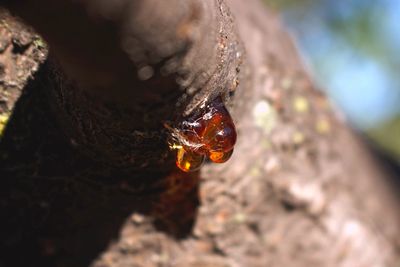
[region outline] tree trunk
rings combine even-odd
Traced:
[[[399,261],[399,204],[390,175],[337,117],[325,97],[315,89],[297,55],[296,49],[274,13],[266,11],[259,1],[230,0],[116,1],[110,6],[108,1],[43,1],[39,12],[33,13],[34,1],[24,0],[4,4],[35,27],[49,42],[54,56],[47,60],[26,87],[25,92],[17,103],[0,144],[3,159],[0,170],[3,180],[1,206],[3,217],[0,265],[11,266],[284,266],[396,266]],[[164,127],[165,123],[173,126],[220,95],[229,107],[235,121],[239,136],[232,159],[223,165],[207,164],[198,172],[187,174],[174,169],[174,152],[167,147],[169,131]]]

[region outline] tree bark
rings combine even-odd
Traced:
[[[64,70],[60,72],[54,59],[48,65],[50,77],[48,82],[57,106],[61,107],[59,113],[63,113],[62,121],[67,122],[65,128],[69,129],[74,142],[105,163],[130,170],[157,169],[170,169],[171,162],[167,159],[172,157],[166,144],[167,134],[164,123],[173,125],[220,95],[227,103],[237,84],[242,52],[234,30],[232,19],[224,4],[216,1],[191,1],[177,0],[173,2],[154,1],[120,1],[111,4],[107,1],[83,1],[77,2],[68,0],[55,2],[50,0],[42,1],[39,6],[35,1],[9,2],[8,7],[38,29],[47,40],[54,51],[55,57]]]
[[[2,213],[6,215],[2,251],[6,252],[4,264],[15,266],[26,262],[19,254],[29,258],[31,266],[180,266],[395,266],[399,260],[399,204],[390,175],[336,115],[323,95],[314,88],[293,44],[273,12],[266,11],[258,1],[138,1],[116,1],[113,9],[104,1],[82,1],[71,8],[81,15],[75,24],[58,23],[52,30],[47,28],[52,14],[59,14],[62,22],[71,21],[69,14],[61,12],[70,1],[53,2],[43,1],[41,17],[30,15],[32,0],[8,6],[43,33],[54,50],[55,59],[44,64],[26,89],[25,104],[17,105],[1,144],[1,150],[13,155],[4,160],[0,169],[5,181]],[[188,175],[173,169],[174,154],[167,147],[168,132],[162,125],[166,122],[175,124],[221,93],[234,116],[239,136],[232,159],[224,165],[207,164],[200,172]],[[35,126],[22,120],[26,107],[43,106],[32,114],[41,125],[25,142],[11,135],[23,127]],[[63,44],[63,36],[73,36],[77,27],[82,27],[82,35],[93,32],[85,37]],[[53,125],[55,110],[62,125],[61,129]],[[46,94],[54,107],[49,110],[43,98]],[[30,161],[41,162],[35,171],[28,165]],[[25,160],[19,159],[29,146],[30,151]],[[66,131],[68,143],[59,135]],[[147,81],[149,71],[155,74]],[[25,149],[15,150],[15,144]],[[81,10],[89,10],[90,17]]]

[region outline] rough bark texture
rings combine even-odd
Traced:
[[[393,180],[342,122],[338,121],[324,96],[314,89],[290,39],[283,30],[276,15],[268,11],[257,1],[226,0],[235,21],[222,1],[187,1],[210,12],[193,13],[191,7],[174,8],[179,1],[158,6],[163,25],[175,33],[181,18],[196,18],[197,34],[208,38],[193,38],[189,49],[178,40],[170,39],[176,57],[172,81],[154,75],[154,83],[146,84],[136,79],[122,84],[137,84],[136,94],[142,95],[145,87],[171,96],[165,103],[171,110],[160,115],[154,98],[136,100],[131,107],[108,94],[106,89],[116,85],[112,82],[100,90],[86,70],[98,70],[92,67],[84,68],[76,74],[69,69],[60,51],[57,56],[69,78],[51,63],[45,63],[30,81],[16,104],[0,144],[2,156],[0,174],[2,178],[1,195],[1,264],[5,266],[214,266],[347,266],[351,267],[394,266],[399,263],[399,205]],[[191,112],[220,92],[228,94],[237,82],[241,81],[230,104],[240,136],[232,159],[224,165],[207,164],[199,173],[188,175],[173,170],[173,153],[167,152],[164,160],[140,166],[134,162],[144,162],[135,156],[132,169],[124,157],[125,145],[133,150],[132,154],[149,153],[144,158],[163,159],[161,151],[167,151],[164,137],[153,147],[140,146],[148,141],[138,141],[139,132],[131,139],[118,139],[131,130],[161,135],[163,122],[179,120],[184,112]],[[151,49],[158,56],[164,54],[157,49],[170,35],[160,27],[139,29]],[[96,127],[108,132],[115,143],[89,138]],[[132,116],[137,105],[143,107],[138,113],[153,112],[156,124]],[[236,31],[246,50],[239,78],[236,69],[242,59],[236,37]],[[130,54],[128,49],[134,68],[141,64],[134,60],[148,54],[142,51]],[[112,21],[118,9],[105,8],[108,14],[102,14],[100,8],[96,11]],[[161,58],[149,56],[144,66],[159,64]],[[98,122],[107,113],[104,109],[114,111],[123,107],[126,112],[113,114]],[[14,27],[0,28],[12,37]],[[153,31],[162,37],[153,40],[147,33]],[[2,52],[4,59],[13,54],[11,48]],[[111,99],[114,106],[104,105],[105,99]],[[134,121],[131,129],[121,122]],[[180,70],[186,68],[188,76],[180,76]],[[80,136],[76,129],[86,129],[91,128]],[[205,70],[209,70],[207,79],[200,78]],[[184,28],[185,35],[192,33],[193,28]],[[170,90],[157,91],[165,83]],[[153,20],[139,13],[137,18]],[[106,72],[114,73],[114,69],[100,68]],[[108,155],[107,147],[117,152]],[[78,78],[84,73],[87,80]],[[80,154],[85,149],[92,153]],[[74,76],[75,84],[68,81]]]
[[[45,83],[53,97],[53,101],[74,143],[106,164],[132,170],[166,170],[170,169],[172,155],[167,145],[167,131],[163,124],[168,123],[172,126],[184,116],[189,114],[221,94],[227,103],[230,94],[236,87],[242,52],[233,29],[230,15],[224,4],[217,1],[194,1],[178,0],[171,2],[141,0],[133,1],[122,0],[117,2],[101,1],[84,1],[78,2],[66,0],[56,2],[45,0],[38,5],[35,1],[8,2],[7,6],[37,28],[49,42],[55,57],[44,66],[46,75],[50,75]],[[62,67],[63,71],[59,71],[58,64]]]

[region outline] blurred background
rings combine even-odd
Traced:
[[[327,93],[334,104],[345,113],[347,119],[355,128],[364,132],[400,162],[400,0],[349,0],[345,1],[327,0],[265,0],[266,4],[273,7],[281,12],[284,22],[297,40],[298,45],[309,68],[318,86]]]

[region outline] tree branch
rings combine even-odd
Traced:
[[[238,75],[242,52],[233,25],[229,12],[222,2],[211,0],[140,1],[71,1],[67,0],[54,2],[50,0],[38,2],[29,1],[9,2],[9,8],[36,28],[48,41],[56,59],[47,64],[48,72],[52,73],[48,81],[51,93],[64,123],[75,142],[97,158],[117,167],[127,167],[135,169],[171,167],[171,161],[164,162],[168,158],[172,158],[167,146],[167,134],[163,126],[166,121],[173,124],[220,95],[227,103],[238,83]],[[56,66],[61,65],[62,71]],[[127,144],[122,147],[119,143]]]

